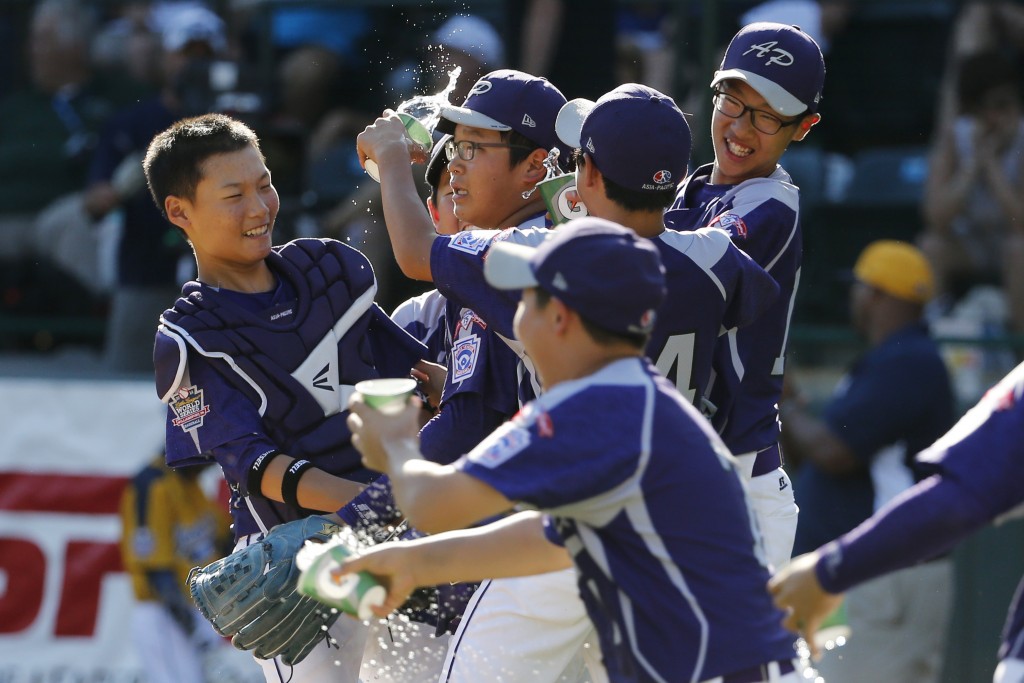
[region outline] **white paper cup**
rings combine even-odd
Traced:
[[[365,403],[371,407],[383,413],[390,414],[396,414],[402,411],[417,387],[417,382],[410,378],[381,378],[383,379],[366,380],[356,384],[355,388],[363,397]]]

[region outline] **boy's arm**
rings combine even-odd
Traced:
[[[490,485],[452,467],[424,460],[418,446],[416,417],[420,402],[415,399],[401,414],[386,415],[366,405],[358,393],[351,398],[348,424],[353,434],[353,443],[362,455],[364,466],[385,473],[390,477],[395,499],[412,526],[430,534],[465,527],[510,510],[515,503]]]
[[[364,485],[329,473],[316,467],[312,467],[301,476],[296,491],[298,503],[307,510],[332,511],[340,509],[364,489]],[[267,466],[260,483],[260,493],[264,498],[284,503],[283,486],[285,474],[299,460],[284,454],[277,454]]]
[[[520,513],[481,527],[447,532],[406,542],[382,544],[350,558],[341,566],[345,573],[367,571],[379,579],[389,591],[385,604],[373,610],[381,617],[401,606],[416,587],[461,582],[473,582],[491,578],[522,576],[544,573],[570,567],[571,561],[565,549],[549,541],[545,536],[542,513],[529,511]]]
[[[369,158],[378,164],[385,222],[397,263],[406,277],[428,281],[432,280],[430,264],[431,246],[436,236],[433,225],[420,196],[411,168],[412,161],[424,161],[413,157],[421,151],[407,136],[405,126],[391,110],[385,110],[383,115],[357,136],[357,151],[362,165]]]

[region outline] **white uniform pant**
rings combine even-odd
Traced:
[[[763,665],[764,673],[762,678],[753,680],[749,683],[801,683],[804,679],[798,666],[795,670],[785,674],[780,674],[779,662],[771,662]],[[729,679],[722,677],[710,678],[700,683],[722,683]]]
[[[133,610],[131,620],[132,638],[148,683],[204,683],[204,672],[202,664],[202,651],[207,647],[219,647],[219,637],[207,624],[197,611],[195,617],[199,622],[194,639],[189,637],[161,603],[154,601],[138,601]]]
[[[993,683],[1024,683],[1024,660],[1012,658],[1007,658],[998,664],[994,674]]]
[[[571,568],[534,576],[491,580],[483,583],[470,600],[456,633],[451,640],[440,683],[522,683],[574,683],[585,681],[596,683],[607,680],[600,657],[596,633],[578,593],[576,570]]]
[[[747,453],[736,456],[747,490],[748,501],[756,517],[763,540],[766,556],[772,572],[782,567],[791,560],[797,524],[799,509],[795,502],[792,484],[788,475],[781,466],[769,473],[754,477],[752,475],[756,453]]]

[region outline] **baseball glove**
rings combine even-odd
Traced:
[[[296,553],[307,539],[324,541],[340,527],[323,517],[312,516],[274,527],[265,538],[203,568],[194,568],[189,578],[189,589],[196,606],[219,634],[230,637],[235,648],[253,651],[256,657],[266,660],[280,655],[285,664],[292,665],[302,661],[327,634],[327,629],[338,617],[338,613],[297,592],[296,587],[299,572],[294,561]]]

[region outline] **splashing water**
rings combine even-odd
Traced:
[[[407,114],[418,120],[432,133],[440,121],[441,109],[444,105],[450,104],[450,97],[456,86],[458,78],[461,74],[461,67],[457,66],[448,73],[449,79],[447,86],[441,92],[431,95],[421,95],[415,96],[399,105],[396,111]]]
[[[456,66],[448,72],[449,80],[448,84],[441,92],[431,95],[417,95],[403,102],[396,107],[396,112],[405,114],[422,124],[419,134],[414,133],[407,122],[411,137],[423,148],[424,153],[429,154],[432,144],[431,138],[440,119],[442,107],[450,103],[450,97],[456,86],[457,80],[461,73],[461,67]],[[375,161],[368,158],[364,163],[364,169],[373,180],[380,182],[379,169]]]

